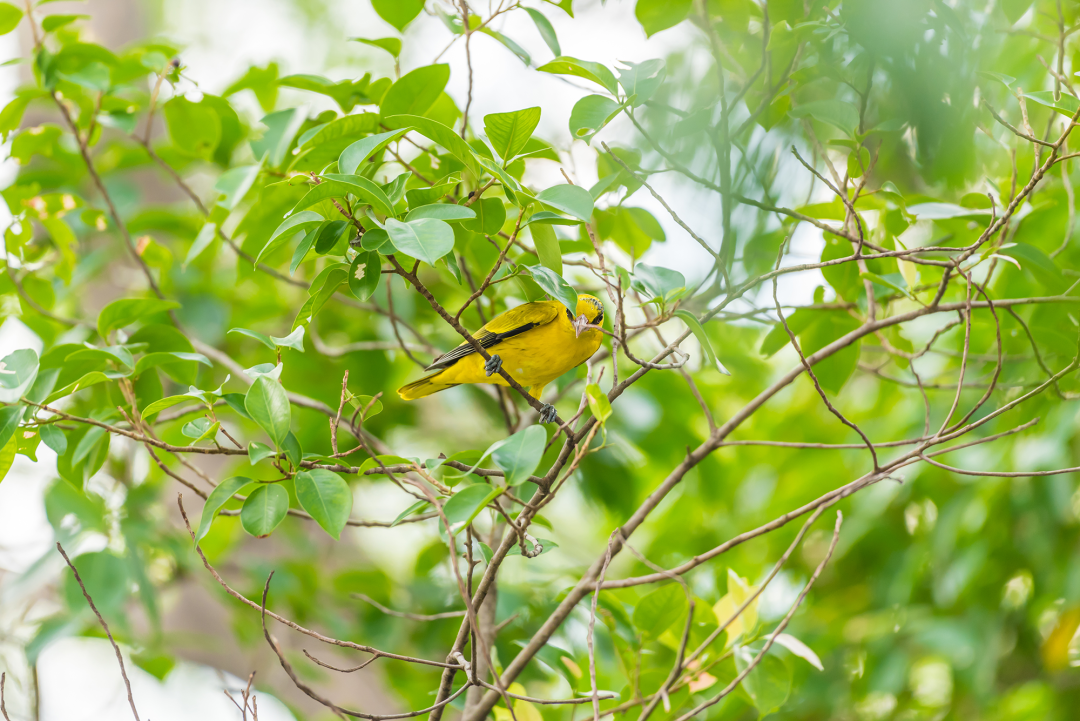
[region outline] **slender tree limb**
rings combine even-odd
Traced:
[[[108,625],[94,603],[78,571],[64,550],[60,542],[57,542],[56,547],[73,574],[84,596],[106,634],[113,648],[127,692],[127,699],[133,715],[136,721],[141,721],[136,708],[132,693],[131,686],[120,649],[114,638]]]

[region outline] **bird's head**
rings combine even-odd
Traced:
[[[574,328],[576,336],[580,336],[583,331],[591,327],[597,329],[602,327],[604,318],[604,308],[599,299],[591,295],[579,294],[575,317],[571,317],[571,322]]]

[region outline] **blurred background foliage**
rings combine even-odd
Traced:
[[[641,71],[640,102],[616,102],[579,75],[564,90],[580,100],[533,155],[506,168],[536,190],[561,182],[560,165],[593,190],[595,228],[618,265],[678,265],[699,293],[681,304],[699,314],[726,291],[705,255],[600,145],[657,184],[740,282],[771,269],[783,241],[792,239],[784,265],[846,257],[852,244],[758,205],[787,207],[826,223],[844,221],[844,206],[790,155],[793,144],[824,173],[826,155],[846,180],[867,183],[858,205],[871,240],[887,248],[970,245],[1050,152],[1004,128],[1053,142],[1076,107],[1078,6],[1061,0],[619,1],[606,4],[520,2],[563,27],[585,12],[601,33],[604,13],[633,11],[645,34],[685,32],[686,42]],[[140,144],[156,76],[164,77],[149,146],[187,181],[244,253],[254,257],[307,187],[282,181],[285,174],[322,170],[356,137],[324,138],[296,161],[291,151],[341,116],[359,117],[354,133],[374,133],[393,80],[429,63],[442,44],[355,66],[345,81],[310,75],[320,69],[260,64],[234,78],[191,77],[163,21],[170,2],[149,8],[150,39],[108,49],[96,45],[82,18],[46,13],[49,55],[20,66],[26,85],[0,116],[19,175],[2,193],[12,214],[0,312],[28,326],[43,342],[41,365],[59,389],[83,375],[49,350],[92,339],[91,331],[54,322],[48,315],[92,320],[110,300],[149,294],[43,84],[60,89],[140,253],[196,342],[222,350],[244,368],[281,361],[284,387],[336,407],[344,372],[354,394],[386,394],[365,428],[406,459],[483,449],[507,434],[497,400],[475,388],[460,388],[408,405],[391,391],[417,375],[398,338],[424,363],[459,340],[407,285],[388,275],[369,301],[328,302],[308,324],[302,350],[271,350],[230,327],[287,337],[314,278],[345,253],[345,238],[331,238],[290,273],[295,242],[271,252],[263,261],[298,287],[259,271],[204,228],[205,218]],[[980,719],[1014,721],[1073,718],[1080,703],[1076,632],[1080,622],[1080,501],[1075,474],[1012,478],[972,477],[920,463],[837,504],[846,519],[836,553],[787,631],[813,650],[802,658],[778,646],[742,688],[702,715],[711,719]],[[96,602],[140,666],[161,678],[179,657],[216,662],[240,676],[261,668],[260,686],[285,698],[303,718],[331,717],[293,689],[264,644],[255,613],[226,597],[202,569],[175,510],[176,485],[135,445],[84,426],[67,433],[44,504],[57,538],[69,546],[104,538],[76,561]],[[290,517],[266,540],[252,539],[236,515],[219,517],[201,546],[236,587],[254,599],[273,568],[273,608],[306,626],[400,653],[443,659],[460,620],[418,622],[388,616],[353,593],[414,614],[459,608],[444,541],[432,524],[349,530],[335,543],[312,524]],[[538,559],[508,558],[499,580],[497,658],[506,665],[603,548],[609,535],[710,430],[706,418],[678,372],[654,370],[617,399],[606,429],[609,447],[587,458],[533,530],[558,545]],[[668,568],[835,489],[869,470],[866,450],[727,445],[693,468],[632,541],[651,562]],[[902,355],[924,346],[944,322],[934,315],[863,340],[817,369],[834,402],[876,442],[921,437],[925,403],[910,371],[916,365],[939,424],[960,378],[963,325],[948,331],[916,362]],[[1074,162],[1064,161],[1027,198],[976,273],[993,299],[1069,296],[1078,278]],[[780,278],[785,312],[809,353],[860,324],[871,288],[881,312],[898,312],[934,298],[941,270],[890,260],[868,262],[869,285],[851,263]],[[671,584],[603,592],[597,626],[598,685],[627,699],[657,689],[673,663],[686,602]],[[720,423],[799,361],[776,321],[768,282],[705,325],[713,348],[732,376],[721,375],[691,341],[693,378]],[[988,471],[1040,470],[1077,465],[1075,377],[978,429],[984,437],[1039,419],[1024,431],[947,456],[950,465]],[[1077,306],[1059,301],[999,312],[1005,364],[984,416],[1066,366],[1076,354]],[[803,376],[740,426],[733,439],[857,445]],[[708,609],[762,581],[799,530],[793,524],[735,548],[686,576],[706,630]],[[790,605],[828,547],[831,511],[810,533],[749,614],[720,641],[757,647]],[[518,681],[531,696],[565,697],[589,690],[584,603]],[[429,706],[440,670],[379,661],[348,694],[379,712]],[[222,364],[165,364],[133,384],[140,406],[188,387],[245,391]],[[461,33],[460,9],[448,2],[374,2],[374,10],[409,40],[416,26],[442,27],[441,44]],[[25,648],[30,664],[55,637],[100,633],[71,577],[56,590],[61,603]],[[974,314],[962,410],[982,396],[996,366],[995,321],[985,312]],[[412,502],[381,476],[349,476],[356,518],[390,521]],[[169,625],[192,592],[214,598],[232,634],[206,643]],[[446,93],[426,76],[400,106],[452,126],[460,123],[467,98]],[[722,688],[741,668],[737,652],[711,667],[657,712],[672,717]],[[336,3],[294,2],[313,33],[328,38],[324,65],[340,65],[350,39],[337,32]],[[67,412],[113,422],[126,401],[112,382],[70,396]],[[588,45],[525,51],[493,22],[500,62],[540,67],[556,54],[591,60]],[[453,246],[465,269],[482,279],[499,250],[462,223]],[[196,351],[161,312],[127,339],[168,353]],[[294,406],[292,429],[306,453],[330,454],[326,419],[316,411]],[[534,283],[516,280],[494,286],[479,306],[487,316],[542,295]],[[445,268],[424,268],[423,281],[447,307],[458,307],[470,290]],[[236,474],[271,479],[273,469],[209,455],[192,461],[216,481]],[[400,143],[414,174],[441,179],[462,168],[452,157],[424,155]],[[555,225],[564,261],[596,258],[580,226]],[[251,166],[271,152],[251,191],[221,196],[225,175]],[[597,278],[568,263],[564,274],[578,290],[607,299]],[[258,425],[222,407],[230,431],[245,442],[261,438]],[[189,417],[157,427],[162,440],[185,446]],[[571,388],[559,411],[573,414],[585,367],[556,383]],[[651,572],[625,553],[612,564],[609,579]],[[571,720],[577,707],[536,706],[526,713]],[[517,211],[497,186],[491,192],[512,231]],[[34,433],[16,441],[21,455],[48,453]],[[304,665],[309,683],[333,685],[330,671]],[[633,344],[646,359],[661,347],[645,334]],[[377,180],[392,181],[401,168],[387,155]],[[516,248],[510,258],[533,265],[536,257]],[[479,79],[477,97],[501,93]],[[455,87],[466,66],[454,55]],[[620,356],[621,379],[636,368]],[[474,1],[480,19],[496,11]],[[725,210],[720,187],[736,200]]]

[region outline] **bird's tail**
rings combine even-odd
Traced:
[[[439,382],[438,377],[443,373],[440,371],[424,377],[399,389],[398,393],[401,398],[406,401],[418,399],[452,387],[458,384]]]

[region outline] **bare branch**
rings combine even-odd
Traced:
[[[114,638],[108,625],[92,600],[78,571],[64,550],[60,542],[57,542],[56,547],[73,573],[82,593],[106,634],[113,648],[126,689],[128,702],[136,721],[140,721],[131,690],[131,686],[120,649]]]

